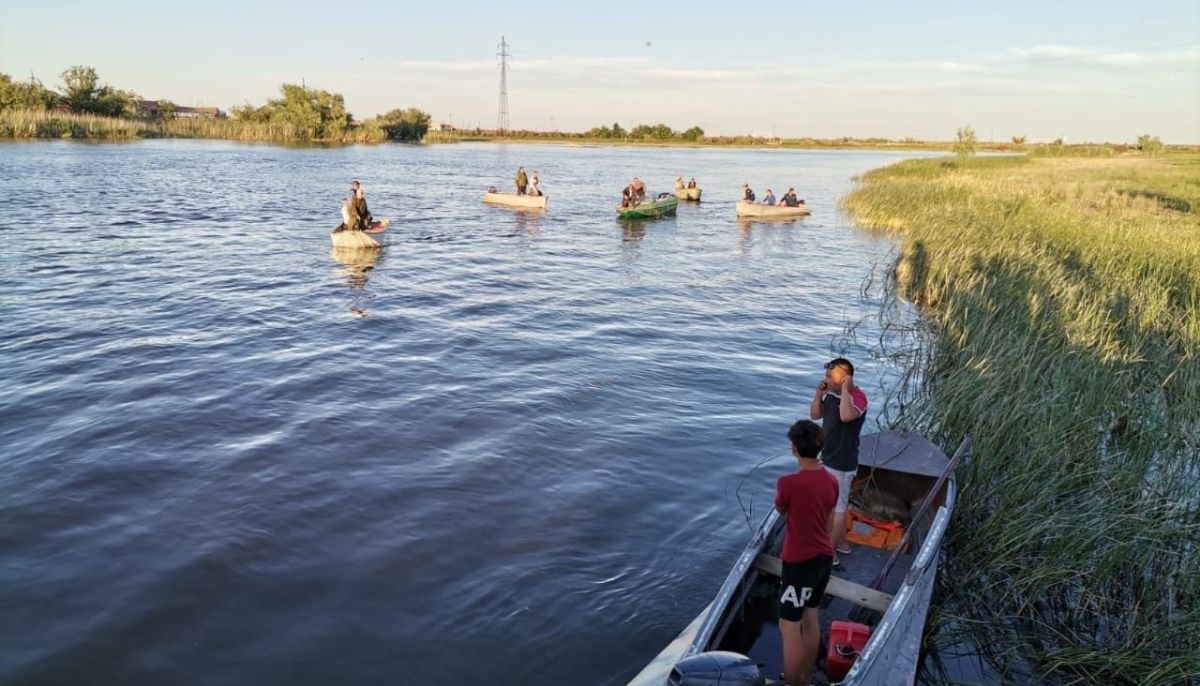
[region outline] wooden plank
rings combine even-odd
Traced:
[[[856,605],[880,612],[886,612],[893,598],[892,595],[831,575],[826,588],[826,594],[846,600]],[[755,559],[754,566],[759,572],[780,578],[782,571],[782,562],[780,558],[760,553]]]

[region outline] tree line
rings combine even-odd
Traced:
[[[676,140],[699,141],[704,139],[705,131],[697,125],[682,131],[673,130],[670,126],[661,123],[653,125],[638,125],[627,131],[618,123],[614,122],[612,126],[599,126],[588,131],[586,135],[590,137],[606,139],[624,139],[629,138],[647,140]]]
[[[347,111],[342,94],[285,82],[280,89],[281,97],[269,100],[261,106],[248,104],[232,107],[231,114],[235,121],[270,125],[286,128],[302,140],[324,141],[355,140],[378,141],[388,139],[402,141],[420,141],[430,128],[431,116],[417,108],[398,108],[381,115],[359,122]],[[138,118],[141,96],[130,90],[119,89],[102,82],[96,69],[76,64],[62,72],[60,90],[50,89],[36,79],[15,81],[10,75],[0,72],[0,110],[55,110],[87,115],[120,118]],[[158,100],[157,119],[170,120],[176,116],[179,106],[169,100]],[[226,114],[220,111],[218,118],[226,118]]]

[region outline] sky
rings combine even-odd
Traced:
[[[1031,141],[1130,142],[1146,132],[1171,143],[1200,143],[1200,0],[1120,2],[803,2],[548,3],[408,2],[365,0],[343,4],[324,2],[88,2],[0,0],[0,72],[58,87],[61,71],[74,64],[93,66],[110,85],[186,105],[260,104],[278,94],[281,83],[299,83],[343,94],[348,108],[359,120],[398,107],[416,106],[458,127],[496,127],[499,97],[498,43],[503,35],[513,54],[507,80],[512,128],[584,130],[603,124],[665,123],[679,130],[698,124],[710,135],[760,134],[787,137],[877,137],[949,140],[959,126],[972,126],[984,141],[1026,136]]]

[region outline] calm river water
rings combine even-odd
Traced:
[[[125,144],[0,143],[0,204],[4,240],[0,276],[0,680],[7,684],[624,684],[707,603],[749,535],[734,489],[757,463],[776,455],[741,487],[755,521],[766,511],[775,477],[787,468],[785,430],[806,408],[823,361],[842,351],[857,362],[877,418],[895,374],[878,355],[877,295],[862,292],[863,281],[894,247],[891,240],[856,230],[835,206],[857,173],[900,159],[900,153],[651,149],[487,145],[291,148],[218,142],[152,141]],[[394,218],[392,243],[377,260],[334,260],[327,235],[350,179],[362,179],[374,214]],[[624,225],[613,216],[620,189],[634,173],[664,191],[678,174],[698,177],[706,200],[662,221]],[[743,181],[781,193],[794,184],[815,212],[791,224],[738,224],[732,207]],[[488,185],[507,186],[518,164],[540,171],[551,203],[544,217],[484,206],[479,197]]]

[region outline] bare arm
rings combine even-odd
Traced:
[[[810,418],[814,420],[822,419],[822,400],[827,387],[827,382],[823,380],[816,388],[813,398],[810,405]]]

